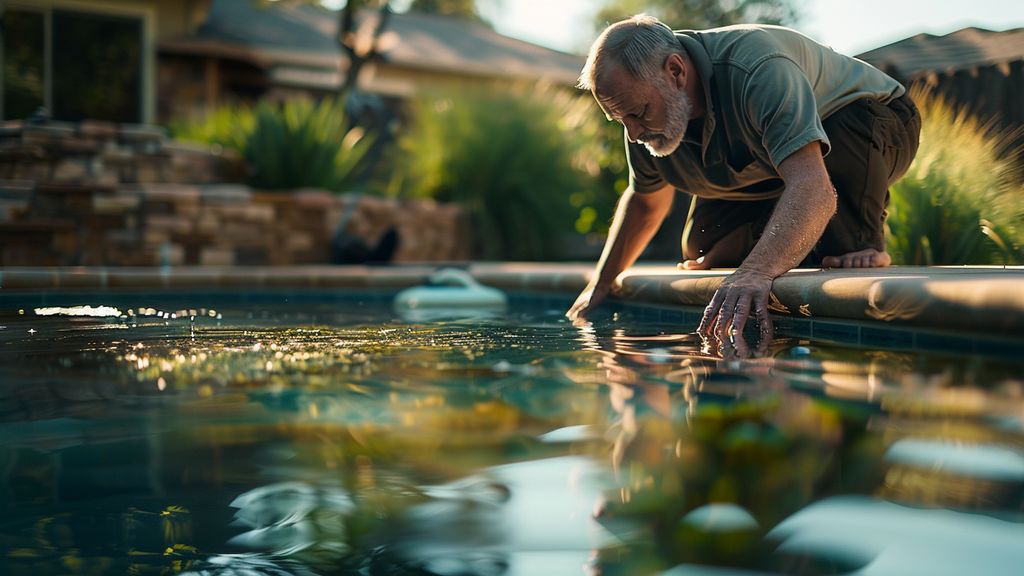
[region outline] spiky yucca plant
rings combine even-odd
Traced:
[[[205,117],[172,124],[171,133],[178,139],[222,146],[240,152],[252,169],[249,184],[258,189],[276,190],[312,187],[341,191],[354,181],[374,137],[365,134],[362,128],[351,126],[346,117],[343,104],[336,99],[327,99],[318,103],[300,99],[280,104],[263,101],[254,106],[232,105],[221,107]]]
[[[915,160],[905,176],[893,185],[888,223],[888,248],[896,264],[921,265],[966,264],[1016,264],[1024,262],[1024,187],[1021,183],[1021,169],[1011,145],[1014,135],[981,121],[964,110],[953,107],[940,97],[922,89],[914,89],[911,94],[921,111],[923,120],[920,147]]]

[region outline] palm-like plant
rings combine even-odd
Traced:
[[[362,128],[350,125],[340,100],[330,99],[317,103],[306,100],[295,100],[280,104],[261,102],[254,107],[231,105],[216,110],[207,117],[172,125],[172,132],[177,139],[218,145],[240,152],[252,169],[249,184],[256,188],[272,190],[311,187],[340,191],[352,183],[362,167],[362,162],[373,143],[373,137],[366,135]]]
[[[335,100],[325,100],[317,104],[306,100],[293,100],[279,107],[269,103],[261,103],[255,110],[254,128],[247,140],[244,155],[253,168],[252,184],[258,188],[275,189],[318,187],[338,191],[351,184],[373,140],[366,136],[362,128],[350,126],[341,103]]]
[[[888,248],[895,263],[921,265],[960,264],[1015,264],[1024,262],[1024,188],[1021,184],[1021,167],[1011,146],[1013,134],[998,130],[990,123],[982,122],[964,110],[955,108],[939,97],[924,90],[916,90],[911,94],[921,110],[923,120],[920,148],[914,162],[904,177],[893,186],[888,223]]]

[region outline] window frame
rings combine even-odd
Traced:
[[[53,105],[53,12],[64,10],[106,16],[140,19],[142,34],[140,42],[141,57],[140,116],[139,123],[150,123],[154,122],[155,106],[156,46],[155,35],[157,7],[153,3],[137,2],[113,2],[101,0],[4,0],[0,11],[13,10],[42,13],[44,20],[44,106],[52,111]],[[0,88],[0,118],[4,118],[5,110],[3,92]],[[3,66],[3,51],[0,49],[0,71]]]

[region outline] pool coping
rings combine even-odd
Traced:
[[[1024,267],[966,266],[957,267],[897,267],[861,270],[797,269],[778,278],[773,285],[773,311],[776,318],[794,325],[813,319],[850,321],[869,326],[935,330],[1017,340],[1024,339]],[[0,295],[83,290],[111,291],[209,289],[253,290],[274,289],[367,290],[396,289],[423,284],[435,270],[448,265],[468,270],[479,282],[503,289],[565,294],[569,299],[585,287],[593,271],[593,264],[559,263],[440,263],[419,265],[358,266],[229,267],[118,268],[110,267],[0,267]],[[620,275],[616,296],[618,300],[671,307],[704,307],[730,270],[682,271],[667,265],[639,265]]]

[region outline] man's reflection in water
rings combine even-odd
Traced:
[[[845,435],[840,420],[814,408],[811,398],[788,390],[786,378],[775,369],[780,357],[797,344],[793,340],[764,338],[752,348],[743,334],[734,334],[727,341],[707,340],[695,333],[646,335],[632,334],[618,327],[577,322],[577,340],[584,349],[597,352],[615,419],[610,427],[610,463],[618,486],[595,506],[595,518],[625,541],[626,547],[599,551],[600,574],[650,573],[652,567],[635,565],[658,557],[666,562],[658,571],[684,562],[766,569],[760,559],[771,555],[763,537],[767,529],[812,500],[820,482],[827,480],[836,450]]]

